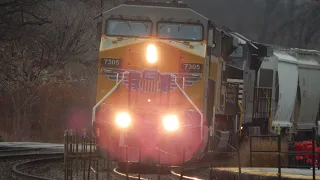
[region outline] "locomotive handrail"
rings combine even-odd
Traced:
[[[119,77],[119,73],[117,73],[116,78],[116,85],[118,83]]]
[[[176,84],[178,88],[190,103],[197,111],[200,114],[201,118],[201,133],[200,137],[201,135],[201,141],[203,138],[203,115],[202,113],[198,108],[193,102],[191,99],[180,86],[177,81],[177,76],[175,75],[170,75],[173,76],[175,80],[175,84]]]
[[[183,77],[183,89],[182,87],[183,91],[185,87],[185,77]]]
[[[92,124],[93,126],[93,122],[95,121],[96,108],[102,104],[103,102],[104,101],[116,90],[120,83],[122,83],[123,79],[124,81],[125,74],[130,73],[126,71],[122,74],[122,77],[119,82],[118,80],[117,82],[113,88],[97,103],[93,108],[92,117]],[[117,81],[118,79],[118,74],[117,76]]]

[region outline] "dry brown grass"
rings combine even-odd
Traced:
[[[268,153],[252,153],[252,166],[259,167],[277,167],[277,153],[275,152],[270,152]],[[252,150],[255,151],[277,151],[278,149],[278,143],[276,138],[264,138],[266,139],[258,138],[253,138],[252,141]],[[250,166],[250,145],[249,140],[242,145],[240,149],[241,159],[243,166]],[[288,152],[288,143],[285,139],[281,139],[281,151],[284,152]],[[286,167],[288,160],[287,154],[281,154],[281,164]]]
[[[268,153],[252,153],[252,166],[255,167],[277,167],[277,153],[275,152],[270,152]],[[277,151],[278,149],[277,139],[275,138],[253,138],[252,141],[252,150],[255,151]],[[249,138],[242,143],[240,147],[240,151],[241,165],[244,167],[249,167],[250,165],[250,145]],[[281,139],[281,152],[288,152],[288,143],[285,139]],[[283,153],[282,155],[281,153],[281,165],[283,166],[287,166],[288,162],[288,157],[287,153]],[[236,158],[232,160],[232,165],[237,165],[237,158]]]

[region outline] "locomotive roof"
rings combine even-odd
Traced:
[[[147,1],[139,0],[141,1],[134,0],[130,0],[132,1],[127,1],[123,3],[125,4],[132,5],[136,5],[153,6],[167,7],[184,8],[188,8],[190,7],[186,4],[175,2],[177,3],[173,2],[166,2],[168,3],[163,2]]]
[[[115,18],[137,20],[150,20],[154,22],[164,21],[171,22],[179,22],[192,23],[201,24],[203,27],[203,29],[207,29],[208,25],[208,18],[188,7],[187,6],[182,8],[183,5],[176,4],[173,6],[168,7],[164,5],[166,3],[159,3],[163,6],[153,5],[155,3],[135,2],[129,2],[122,4],[113,8],[103,12],[103,20],[102,25],[104,28],[106,21],[104,20],[111,18]],[[204,30],[204,37],[207,37],[207,32]]]
[[[204,25],[204,29],[206,29],[208,24],[209,19],[191,8],[186,4],[176,3],[172,3],[140,1],[126,1],[125,3],[103,12],[104,18],[117,17],[125,18],[127,16],[134,16],[140,19],[145,19],[145,18],[157,21],[179,21],[184,20],[190,22],[196,22],[200,23]],[[237,33],[230,30],[227,30],[218,26],[212,22],[216,29],[223,32],[226,35],[238,40],[238,43],[242,44],[243,43],[247,43],[255,49],[259,51],[267,51],[265,45],[260,43],[254,42]],[[261,54],[268,54],[265,52]],[[105,21],[103,21],[104,26]],[[205,36],[207,35],[205,31]]]
[[[320,57],[320,51],[316,50],[308,49],[292,48],[284,47],[276,45],[272,45],[268,44],[268,46],[274,49],[282,52],[291,53],[295,53],[301,55],[307,55],[316,56]]]
[[[199,21],[204,24],[209,20],[209,19],[196,11],[187,6],[183,7],[184,6],[180,4],[170,5],[170,3],[169,2],[167,6],[166,4],[168,3],[156,3],[148,2],[150,3],[142,2],[127,2],[108,10],[104,11],[103,14],[105,16],[115,16],[120,15],[124,16],[129,15],[140,17],[147,17],[152,19],[152,17],[156,17],[163,20],[170,19],[172,19],[172,21],[177,20],[183,20],[181,19],[189,20],[191,19],[195,21]]]

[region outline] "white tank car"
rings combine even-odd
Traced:
[[[272,112],[272,127],[288,128],[287,129],[291,128],[299,130],[306,130],[315,127],[319,112],[320,94],[320,52],[311,50],[297,49],[288,49],[277,47],[273,47],[273,56],[264,59],[258,74],[258,87],[262,84],[271,84],[273,90],[271,102]],[[272,74],[272,78],[264,78],[261,71],[271,70]]]

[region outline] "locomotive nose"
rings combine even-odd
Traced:
[[[141,148],[146,149],[155,149],[157,146],[158,133],[156,131],[156,127],[150,126],[152,125],[145,124],[143,129],[139,134],[139,144]]]
[[[144,133],[142,137],[141,136],[139,140],[140,146],[143,149],[155,149],[157,146],[155,138],[152,137],[156,136],[149,133]]]

